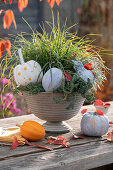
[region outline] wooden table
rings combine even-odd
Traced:
[[[73,138],[71,133],[63,134],[63,136],[70,140],[71,147],[70,148],[66,148],[58,145],[53,145],[47,144],[46,139],[43,140],[37,143],[41,145],[48,146],[55,149],[53,151],[49,151],[31,146],[20,146],[14,150],[10,150],[10,145],[8,144],[0,143],[0,170],[24,170],[22,169],[29,170],[65,170],[79,170],[90,169],[106,165],[111,164],[113,163],[113,142],[107,142],[106,137],[107,136],[99,137],[86,137],[83,139],[75,139]],[[34,120],[42,123],[43,122],[32,114],[31,115],[27,115],[10,118],[2,119],[0,121],[0,126],[5,127],[9,127],[13,125],[16,125],[16,123],[22,123],[26,120]],[[73,127],[73,131],[76,135],[81,133],[80,132],[80,121],[82,116],[80,112],[78,115],[66,122]],[[109,121],[113,121],[113,102],[111,102],[111,106],[107,114],[109,118]],[[94,107],[92,105],[81,107],[84,108],[88,108],[88,111],[93,111]],[[113,126],[112,125],[109,129],[110,132],[113,127]],[[47,137],[51,134],[46,134]]]

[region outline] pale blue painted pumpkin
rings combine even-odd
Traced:
[[[108,132],[109,124],[109,122],[106,116],[101,115],[97,115],[97,113],[95,112],[90,112],[85,114],[84,114],[81,121],[81,130],[83,134],[90,136],[101,136]]]
[[[64,78],[62,70],[61,70],[57,68],[52,68],[48,70],[44,75],[42,81],[42,85],[46,92],[50,92],[55,90],[61,86],[63,78]]]

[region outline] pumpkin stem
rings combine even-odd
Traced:
[[[97,115],[97,112],[94,112],[94,115]]]
[[[24,61],[22,53],[21,48],[19,48],[18,51],[21,64],[24,64]]]

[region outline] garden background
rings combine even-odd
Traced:
[[[76,23],[76,26],[70,29],[71,32],[77,32],[78,36],[83,36],[89,34],[91,35],[87,36],[91,39],[96,39],[93,43],[94,45],[105,48],[106,52],[102,56],[106,66],[107,66],[111,69],[108,74],[108,72],[106,72],[107,79],[101,88],[101,91],[99,88],[95,96],[95,97],[104,101],[109,101],[113,100],[113,79],[112,81],[113,75],[113,55],[108,55],[108,53],[112,54],[113,52],[113,9],[113,0],[63,0],[58,7],[56,3],[52,9],[56,20],[57,14],[59,11],[60,17],[61,27],[64,23],[67,18],[67,27],[68,27]],[[50,6],[46,1],[34,0],[30,0],[27,6],[21,13],[17,7],[17,3],[15,0],[13,4],[5,3],[1,0],[0,8],[5,10],[9,9],[13,10],[17,26],[17,30],[12,23],[9,29],[4,29],[2,22],[3,14],[1,14],[1,24],[0,35],[1,39],[8,38],[10,34],[15,34],[23,32],[31,33],[31,29],[29,27],[22,18],[23,17],[30,25],[34,29],[41,31],[39,25],[46,21],[52,22],[52,17],[51,13],[52,13]],[[24,98],[21,93],[20,93],[12,103],[12,109],[8,109],[5,114],[5,117],[14,116],[24,114],[30,114],[30,111],[25,102]],[[2,74],[3,69],[0,64],[1,76],[0,82],[1,92],[3,88],[5,82],[6,83],[6,87],[1,98],[1,101],[6,99],[8,95],[10,102],[14,97],[10,90],[10,84],[4,79],[4,83],[2,79],[7,78],[7,74],[8,70],[6,72],[3,77]],[[2,107],[1,105],[0,117],[3,117],[2,111]],[[49,27],[45,27],[49,31]]]

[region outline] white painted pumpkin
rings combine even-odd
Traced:
[[[36,61],[32,60],[31,60],[27,62],[22,64],[17,65],[14,70],[14,77],[17,84],[18,85],[23,85],[23,86],[27,85],[31,82],[36,82],[36,81],[40,82],[43,76],[43,73],[41,71],[41,67]]]
[[[84,114],[81,121],[81,130],[83,134],[90,136],[101,136],[105,134],[106,133],[107,133],[109,126],[109,122],[106,116],[102,115],[97,115],[97,113],[95,112],[90,112],[85,114]]]
[[[63,76],[64,78],[63,73],[60,69],[56,68],[52,68],[48,70],[44,75],[42,81],[42,85],[46,92],[51,92],[53,89],[53,91],[60,87],[62,82]]]

